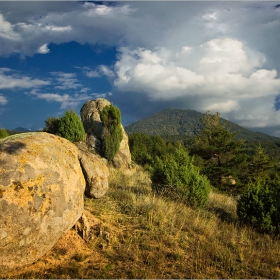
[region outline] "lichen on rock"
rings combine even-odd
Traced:
[[[0,221],[1,225],[0,238],[0,265],[1,269],[13,268],[34,262],[48,251],[64,233],[70,229],[82,215],[84,208],[84,200],[85,180],[79,163],[77,147],[66,139],[46,133],[45,132],[19,134],[0,140]]]

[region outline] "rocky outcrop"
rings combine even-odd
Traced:
[[[85,193],[87,197],[92,198],[101,198],[107,192],[108,188],[108,181],[107,179],[109,175],[109,171],[106,165],[100,157],[91,153],[79,150],[79,158],[80,164],[86,180],[86,188]]]
[[[80,113],[81,117],[85,130],[87,134],[96,136],[98,139],[102,139],[103,129],[102,123],[101,121],[100,114],[104,107],[110,105],[111,103],[107,100],[102,98],[98,98],[95,100],[90,100],[85,103],[81,109]]]
[[[82,215],[84,208],[84,194],[86,182],[94,189],[95,183],[94,176],[98,175],[98,166],[100,162],[81,153],[77,147],[66,139],[43,132],[27,133],[11,136],[0,141],[0,250],[0,270],[13,268],[34,262],[48,251],[56,243],[58,239],[72,227]],[[108,183],[107,178],[108,170],[105,169],[104,174],[97,179],[97,190],[89,191],[96,197],[101,197],[107,189]],[[90,174],[88,170],[94,167],[95,173]]]
[[[104,107],[111,104],[107,99],[99,98],[95,100],[91,100],[86,102],[81,109],[80,113],[82,121],[84,125],[85,130],[87,134],[87,144],[91,150],[97,152],[95,153],[101,154],[102,141],[103,129],[102,123],[100,118],[100,114]],[[125,169],[129,168],[131,164],[131,156],[128,143],[128,137],[123,127],[122,128],[123,134],[123,138],[120,144],[120,148],[113,160],[114,166],[118,168]]]

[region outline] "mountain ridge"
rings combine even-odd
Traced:
[[[162,135],[160,136],[176,135],[195,136],[201,131],[202,127],[200,120],[204,114],[194,110],[186,109],[166,108],[154,114],[140,120],[136,122],[125,127],[125,129],[128,134],[135,133],[143,133],[149,135]],[[279,141],[280,143],[280,138],[273,136],[260,132],[255,132],[245,128],[235,123],[229,121],[225,119],[221,118],[221,122],[232,131],[239,131],[239,132],[236,138],[241,139],[248,140],[261,141],[261,142],[274,141],[272,142]]]
[[[18,127],[12,130],[15,130],[13,131],[24,132],[30,132],[33,130],[22,127]]]

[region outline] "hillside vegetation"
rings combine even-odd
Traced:
[[[188,147],[179,142],[167,142],[159,136],[152,136],[136,133],[129,135],[129,144],[133,159],[136,163],[129,169],[121,171],[110,166],[109,190],[105,196],[98,200],[85,199],[85,208],[91,224],[92,237],[87,243],[81,239],[73,229],[63,236],[53,249],[34,264],[22,268],[0,277],[7,278],[280,278],[280,242],[279,238],[280,228],[280,185],[279,162],[267,154],[260,143],[250,151],[245,145],[245,141],[236,137],[239,133],[226,126],[218,113],[213,115],[208,112],[201,119],[201,129]]]
[[[250,227],[239,223],[236,214],[236,198],[212,192],[205,210],[195,210],[183,204],[161,196],[156,196],[152,190],[149,175],[138,166],[135,173],[123,173],[114,169],[110,169],[110,187],[108,193],[99,200],[86,199],[85,208],[99,220],[101,228],[90,242],[86,244],[72,229],[67,237],[63,237],[51,251],[34,264],[10,273],[9,275],[0,275],[1,278],[98,278],[102,279],[123,278],[238,278],[280,278],[280,241],[272,236],[258,233]]]
[[[125,127],[126,132],[130,135],[134,133],[139,133],[147,135],[161,136],[166,141],[175,143],[173,142],[181,141],[185,147],[190,147],[193,143],[196,136],[202,131],[203,127],[201,120],[203,114],[194,110],[187,110],[171,108],[168,108]],[[252,155],[254,154],[254,150],[260,143],[268,155],[275,158],[280,159],[280,138],[272,136],[259,132],[254,132],[222,118],[220,118],[222,125],[229,128],[230,132],[237,132],[235,139],[243,139],[247,151]]]

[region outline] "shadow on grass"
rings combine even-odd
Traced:
[[[215,214],[222,222],[231,223],[236,223],[238,222],[238,218],[225,210],[223,208],[219,207],[215,206],[217,207],[207,207],[206,210]]]

